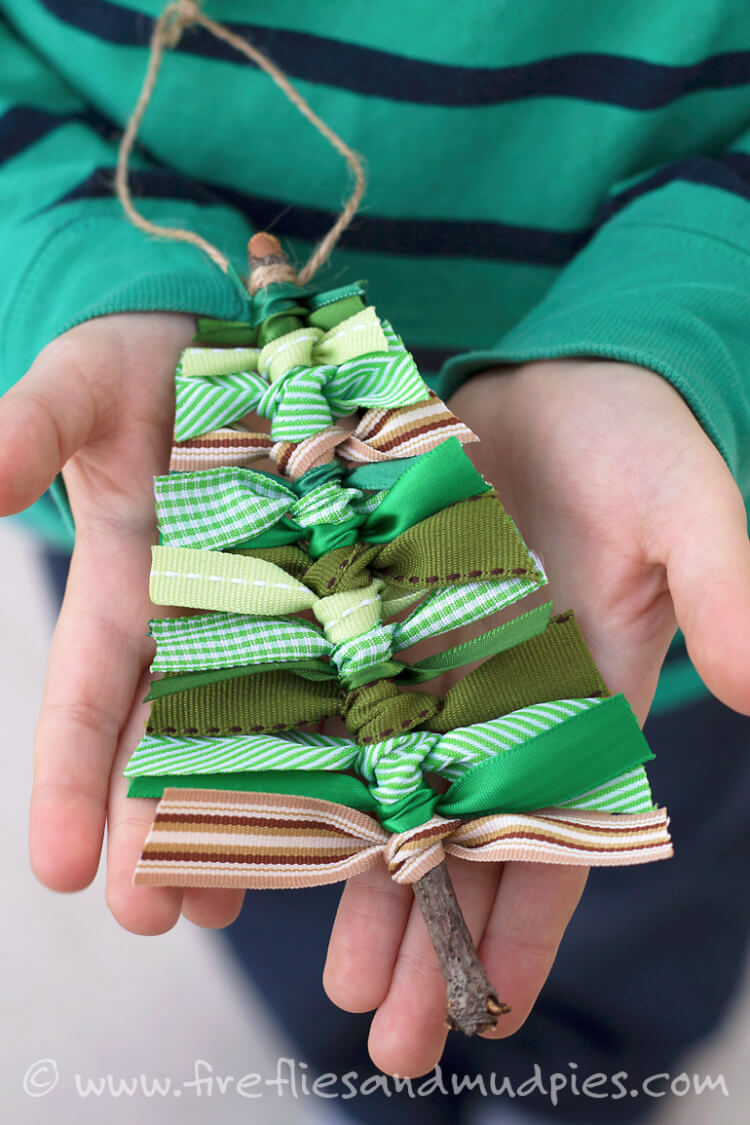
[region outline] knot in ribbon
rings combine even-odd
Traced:
[[[288,518],[303,528],[312,530],[318,526],[356,522],[352,530],[354,537],[351,541],[356,541],[356,525],[361,522],[360,513],[355,505],[364,498],[365,494],[357,489],[343,487],[335,481],[326,481],[316,486],[292,504],[288,513]]]
[[[388,838],[383,849],[383,857],[389,874],[394,881],[401,884],[409,884],[418,881],[426,873],[445,859],[446,853],[452,850],[450,846],[446,847],[453,838],[459,839],[464,822],[457,818],[447,819],[435,814],[429,821],[409,830],[391,834]]]
[[[189,473],[171,474],[155,478],[157,518],[163,543],[172,547],[213,550],[236,546],[278,525],[282,541],[292,542],[310,533],[309,551],[314,558],[328,551],[329,545],[346,546],[356,542],[358,528],[383,494],[367,495],[359,489],[344,487],[335,480],[325,479],[301,495],[299,488],[274,475],[251,469],[228,467]]]
[[[182,772],[198,775],[233,774],[240,784],[221,788],[254,788],[255,771],[272,771],[274,791],[302,792],[329,771],[321,791],[378,816],[385,831],[398,832],[426,823],[434,813],[463,819],[496,812],[527,813],[559,806],[617,813],[650,811],[654,805],[643,764],[653,756],[623,695],[603,700],[594,698],[568,699],[524,707],[501,718],[440,733],[416,729],[368,744],[341,737],[300,731],[286,734],[245,734],[219,738],[146,734],[125,770],[126,776],[155,780]],[[392,700],[389,683],[380,682],[359,694],[375,709]],[[433,789],[425,775],[436,773],[453,783],[442,796]],[[159,796],[161,789],[136,792],[132,795]],[[421,699],[416,693],[407,693],[402,698]]]
[[[340,322],[326,332],[317,327],[305,326],[275,338],[263,347],[258,358],[258,368],[261,374],[273,384],[295,367],[338,366],[354,358],[372,353],[389,352],[389,340],[373,306],[368,306]]]
[[[350,640],[355,640],[378,625],[380,621],[381,611],[381,603],[380,592],[385,584],[381,579],[377,579],[364,588],[343,591],[326,596],[316,600],[312,607],[316,617],[323,626],[327,638],[336,649]]]
[[[337,644],[331,653],[331,660],[338,672],[338,678],[344,684],[354,685],[385,676],[397,675],[403,670],[404,664],[391,659],[394,647],[394,625],[377,622],[370,626],[366,633],[351,636]]]
[[[489,862],[520,861],[602,866],[622,866],[668,858],[672,853],[666,809],[624,815],[551,809],[528,814],[499,814],[482,816],[469,821],[433,815],[420,824],[391,835],[370,815],[342,804],[309,796],[166,788],[133,878],[136,885],[168,885],[179,871],[183,885],[209,885],[266,888],[288,888],[321,885],[353,877],[384,861],[393,881],[403,884],[415,883],[448,854],[468,860]],[[217,824],[222,828],[223,847],[201,847],[202,841],[213,842]]]
[[[332,424],[334,418],[349,415],[361,407],[398,407],[428,400],[431,396],[411,356],[389,323],[378,319],[371,305],[325,332],[311,326],[295,330],[271,341],[259,353],[253,349],[237,349],[237,359],[233,365],[230,349],[215,358],[217,366],[210,375],[211,361],[202,354],[203,349],[188,349],[182,357],[176,376],[177,393],[175,431],[179,441],[234,423],[253,411],[271,419],[272,440],[300,442]]]
[[[233,582],[245,594],[228,594],[232,604],[242,595],[244,612],[151,620],[151,635],[159,642],[152,671],[198,673],[204,670],[241,668],[250,663],[257,672],[265,665],[283,666],[303,662],[329,656],[330,664],[312,667],[317,678],[336,678],[349,690],[348,705],[357,728],[387,729],[391,722],[369,723],[362,686],[394,675],[411,684],[420,683],[451,669],[497,653],[513,644],[540,634],[548,626],[550,602],[472,642],[465,642],[435,658],[407,665],[392,657],[422,640],[459,627],[502,608],[535,587],[514,582],[480,582],[430,591],[403,620],[385,623],[380,618],[394,614],[415,598],[413,591],[405,595],[376,578],[367,585],[321,595],[266,561],[209,552],[195,552],[154,547],[155,565],[152,574],[152,596],[155,601],[165,591],[196,607],[205,607],[207,598],[218,609]],[[291,617],[273,618],[257,614],[270,600],[283,612],[310,608],[324,628]],[[204,569],[204,586],[196,592],[192,577],[207,555],[214,566]],[[180,679],[168,681],[173,691],[183,690]],[[381,685],[381,698],[396,693]],[[399,719],[407,725],[393,729],[409,729],[406,712]]]
[[[441,741],[439,734],[421,731],[390,738],[362,747],[357,765],[357,772],[369,783],[372,796],[385,806],[417,797],[429,790],[424,780],[425,764]]]
[[[455,417],[431,390],[429,400],[394,408],[371,408],[365,412],[353,430],[340,424],[332,425],[301,441],[275,441],[267,434],[240,429],[227,428],[203,434],[174,445],[170,462],[170,472],[183,472],[232,465],[247,467],[255,460],[270,457],[283,475],[295,480],[313,468],[334,462],[339,457],[338,465],[352,462],[369,463],[410,458],[430,451],[449,437],[456,437],[461,444],[477,440],[476,435]]]
[[[470,464],[457,440],[449,439],[407,466],[388,489],[368,491],[337,482],[338,467],[316,467],[292,483],[272,474],[236,466],[176,473],[155,478],[157,520],[164,544],[173,547],[212,550],[234,547],[265,547],[287,545],[309,536],[308,553],[314,559],[360,539],[369,543],[386,543],[432,515],[439,516],[463,500],[486,499],[494,510],[480,517],[478,508],[464,506],[461,525],[453,533],[469,532],[476,526],[505,537],[507,516],[486,482]],[[305,518],[305,527],[292,517],[295,513]],[[520,557],[528,560],[525,549]],[[315,486],[308,492],[309,480]]]
[[[376,776],[376,763],[390,753],[398,753],[407,748],[402,738],[396,738],[425,723],[440,710],[441,702],[439,696],[420,691],[401,692],[398,687],[386,678],[364,685],[346,695],[343,705],[343,713],[347,727],[358,743],[364,747],[362,767],[366,776]],[[432,736],[422,732],[420,736],[420,761],[432,748]],[[374,757],[368,758],[368,746],[371,742],[380,744]]]
[[[335,458],[341,447],[350,442],[353,433],[347,428],[340,425],[333,425],[323,429],[318,433],[299,442],[282,441],[274,443],[269,437],[269,456],[280,472],[295,481],[311,470],[330,465],[344,465]]]

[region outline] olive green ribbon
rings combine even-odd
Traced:
[[[399,692],[398,681],[376,680],[346,693],[331,679],[325,662],[305,662],[304,678],[299,667],[283,665],[272,670],[224,669],[170,676],[152,683],[149,730],[156,734],[193,735],[222,735],[286,730],[343,714],[351,734],[361,743],[377,741],[390,729],[403,731],[418,727],[439,733],[485,721],[527,706],[561,698],[581,698],[607,695],[606,688],[595,666],[572,613],[551,617],[544,631],[510,647],[502,648],[503,639],[511,640],[513,633],[495,633],[498,652],[450,687],[442,699],[421,691]],[[532,634],[541,622],[546,606],[525,621]],[[457,646],[458,657],[478,651],[469,646]]]

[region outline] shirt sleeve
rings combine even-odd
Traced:
[[[144,310],[180,311],[232,319],[243,315],[239,289],[196,247],[146,235],[129,222],[113,192],[111,179],[122,123],[107,121],[89,107],[0,19],[0,251],[3,271],[0,277],[0,392],[19,379],[45,344],[77,323],[108,313]],[[139,209],[155,223],[189,228],[202,234],[222,250],[239,270],[244,264],[235,257],[244,250],[251,231],[242,215],[208,193],[196,201],[200,188],[143,158],[133,157],[133,185],[147,187],[149,199],[138,199]]]
[[[494,364],[569,356],[598,357],[641,365],[662,374],[682,395],[727,462],[747,502],[750,497],[750,131],[717,158],[698,158],[652,171],[634,182],[616,186],[601,210],[593,236],[562,272],[539,303],[491,349],[462,354],[449,360],[440,373],[440,391],[447,396],[469,376]]]

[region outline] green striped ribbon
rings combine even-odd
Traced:
[[[231,773],[233,788],[252,790],[254,771],[278,771],[279,793],[288,774],[300,771],[357,771],[386,818],[400,820],[399,830],[430,817],[430,805],[443,816],[474,817],[492,811],[529,811],[558,806],[613,812],[649,811],[653,804],[643,764],[653,757],[627,701],[620,695],[605,699],[563,699],[527,707],[503,717],[438,735],[420,730],[362,747],[347,739],[304,732],[214,738],[179,738],[145,735],[124,771],[130,779],[163,778],[165,785],[184,785],[184,779]],[[424,772],[438,773],[454,783],[435,807],[436,796],[424,780]]]
[[[381,324],[388,351],[360,355],[338,364],[329,361],[319,366],[298,364],[271,383],[259,372],[249,368],[222,375],[185,375],[181,364],[177,367],[175,435],[179,442],[235,422],[251,411],[272,420],[271,435],[274,441],[301,441],[361,407],[399,407],[426,400],[430,395],[412,357],[389,323],[383,320]],[[330,334],[341,330],[342,325],[337,325]],[[326,343],[326,334],[319,341],[320,346]]]

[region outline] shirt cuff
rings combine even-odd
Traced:
[[[543,300],[492,348],[457,355],[444,365],[439,376],[440,393],[446,397],[473,374],[494,365],[580,355],[637,364],[660,373],[679,391],[727,462],[745,497],[750,493],[750,339],[747,310],[750,287],[750,213],[747,202],[714,189],[681,183],[627,209],[608,223],[560,275]]]

